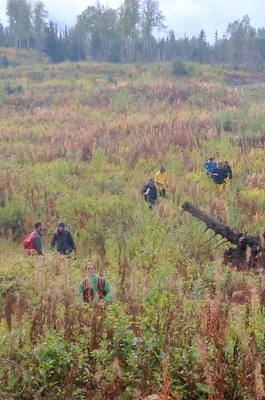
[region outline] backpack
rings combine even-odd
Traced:
[[[87,279],[83,279],[84,290],[83,295],[84,302],[88,302],[92,301],[94,297],[94,293],[93,286],[91,288],[89,284],[88,286],[88,281]],[[98,285],[97,290],[98,288],[98,293],[99,299],[103,299],[106,294],[105,290],[104,289],[105,284],[105,280],[103,277],[99,277],[98,280]]]
[[[148,185],[144,185],[144,186],[141,191],[141,195],[144,195],[148,187]]]
[[[39,233],[35,231],[34,231],[24,240],[23,245],[23,246],[26,252],[26,254],[30,255],[34,249],[35,251],[36,249],[36,247],[33,240]]]

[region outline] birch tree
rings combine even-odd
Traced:
[[[130,63],[135,61],[135,43],[139,36],[140,11],[140,7],[139,0],[125,0],[121,6],[119,10],[118,30],[120,34],[121,42],[121,49],[122,53],[120,59]]]
[[[19,57],[19,50],[21,49],[23,40],[26,40],[27,46],[29,49],[29,40],[28,40],[31,30],[31,14],[32,8],[31,3],[26,0],[8,0],[6,8],[6,14],[9,20],[9,27],[14,39],[14,43],[17,57]]]

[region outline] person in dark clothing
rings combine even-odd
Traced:
[[[32,239],[35,246],[35,248],[38,254],[43,255],[42,242],[42,227],[43,229],[42,223],[41,221],[37,221],[35,224],[35,232],[37,232],[36,236],[32,237],[34,238]]]
[[[57,228],[53,235],[51,243],[51,250],[54,250],[56,242],[57,244],[57,250],[60,254],[67,255],[76,250],[76,248],[73,237],[72,233],[67,229],[65,224],[62,220],[57,224]]]
[[[223,166],[223,167],[226,171],[227,173],[227,177],[230,179],[232,179],[233,175],[232,176],[232,171],[231,167],[228,162],[229,161],[224,161]]]
[[[212,171],[210,175],[212,176],[214,182],[219,185],[224,184],[226,183],[225,179],[227,178],[227,172],[225,168],[224,169],[223,164],[222,162],[218,162],[218,164],[216,168]]]
[[[25,239],[24,244],[24,248],[27,255],[31,255],[36,254],[43,255],[42,244],[42,222],[38,221],[37,221],[34,226],[35,228],[33,232]]]
[[[152,208],[156,203],[157,199],[157,190],[154,183],[154,178],[150,178],[148,182],[143,188],[141,192],[142,195],[144,196],[145,200],[146,201],[150,203],[150,207],[148,208]]]

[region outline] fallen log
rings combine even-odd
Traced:
[[[205,223],[208,229],[212,229],[215,233],[215,235],[219,235],[237,247],[231,248],[224,253],[225,261],[230,264],[232,264],[239,269],[243,269],[255,267],[265,267],[264,234],[260,237],[256,237],[240,231],[231,228],[227,226],[221,221],[204,212],[190,203],[186,201],[182,206],[183,210],[188,212],[193,216]]]

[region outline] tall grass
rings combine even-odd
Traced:
[[[264,223],[264,208],[263,204],[264,148],[262,138],[262,108],[255,103],[260,100],[261,90],[236,90],[224,84],[224,75],[205,66],[197,77],[179,78],[170,75],[169,65],[123,66],[66,63],[54,66],[20,68],[4,70],[0,84],[1,106],[0,129],[1,173],[0,194],[0,228],[2,256],[0,262],[1,324],[0,357],[1,393],[7,398],[33,399],[44,398],[77,399],[142,399],[154,393],[165,399],[235,399],[260,398],[264,397],[263,336],[264,281],[258,271],[234,271],[223,265],[223,252],[228,249],[229,243],[222,244],[201,222],[182,212],[183,201],[190,201],[233,228],[259,235]],[[113,302],[109,305],[99,304],[93,308],[76,302],[77,283],[83,278],[83,265],[88,258],[95,261],[98,272],[111,282]],[[159,169],[165,163],[169,176],[168,198],[160,199],[154,210],[150,210],[140,194],[142,187]],[[77,258],[63,259],[49,251],[51,236],[59,220],[64,220],[74,236],[77,246]],[[221,194],[207,175],[201,164],[211,156],[218,160],[229,160],[235,177]],[[24,257],[22,242],[38,218],[44,223],[43,245],[45,253],[44,257]],[[20,93],[5,93],[5,79],[9,79],[11,87],[23,86]]]

